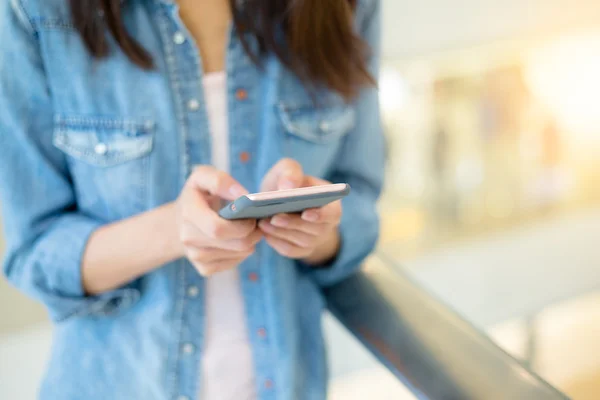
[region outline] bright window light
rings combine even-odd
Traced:
[[[600,126],[600,33],[565,37],[557,41],[541,47],[532,52],[527,62],[526,79],[532,91],[554,114],[563,127],[573,136],[579,135],[579,139],[592,140],[599,140]]]
[[[406,103],[408,99],[408,90],[407,83],[397,71],[391,68],[384,68],[381,72],[379,80],[379,92],[382,110],[384,113],[389,114],[399,111]]]

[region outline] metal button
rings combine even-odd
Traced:
[[[192,111],[194,111],[198,110],[200,106],[199,101],[195,99],[192,99],[188,101],[188,109]]]
[[[330,128],[330,124],[327,122],[321,122],[320,125],[320,129],[323,131],[328,131]]]
[[[184,354],[192,354],[194,351],[194,345],[190,344],[191,343],[187,343],[182,346],[182,350]]]
[[[108,151],[108,146],[104,143],[98,143],[94,148],[94,152],[99,155],[103,155],[107,153]]]
[[[186,39],[184,34],[183,33],[178,31],[174,34],[173,39],[174,43],[180,45],[184,43]]]
[[[248,97],[248,92],[244,89],[238,89],[236,92],[236,98],[241,101],[246,100]]]
[[[265,328],[259,328],[257,331],[259,337],[264,338],[267,336],[267,333]]]
[[[248,277],[250,281],[254,282],[258,281],[258,277],[259,278],[257,273],[253,272],[251,273],[249,273]]]
[[[194,286],[190,286],[187,291],[188,296],[193,298],[198,296],[199,292],[199,291],[198,287]]]
[[[267,379],[264,384],[265,388],[270,389],[274,386],[272,385],[274,385],[272,380]]]
[[[242,163],[246,163],[250,160],[250,156],[249,152],[245,151],[244,151],[240,153],[239,158]]]

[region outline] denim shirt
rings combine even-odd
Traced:
[[[7,245],[4,273],[14,286],[46,305],[55,327],[51,357],[40,391],[41,399],[196,399],[199,392],[204,312],[203,279],[186,259],[177,260],[111,292],[96,296],[85,295],[81,281],[81,260],[89,235],[98,228],[175,200],[195,164],[211,164],[209,129],[203,99],[201,60],[193,39],[186,29],[173,2],[162,0],[130,0],[123,2],[124,19],[130,33],[152,54],[156,68],[148,71],[135,67],[112,42],[109,58],[92,60],[72,24],[67,0],[9,0],[0,4],[0,197]],[[375,245],[379,231],[376,205],[383,179],[383,141],[376,88],[366,88],[349,104],[331,90],[317,89],[316,96],[274,57],[266,57],[260,66],[254,65],[231,27],[226,59],[232,176],[250,191],[257,191],[266,172],[284,156],[300,161],[306,174],[352,185],[352,194],[343,200],[344,214],[340,228],[342,243],[339,255],[326,269],[315,269],[280,256],[262,242],[255,253],[239,266],[259,398],[289,400],[326,398],[327,371],[320,319],[325,305],[321,289],[343,279],[356,270]],[[379,59],[380,0],[360,0],[355,13],[356,31],[372,46],[368,66],[376,77]]]

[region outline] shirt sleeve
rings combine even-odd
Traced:
[[[82,257],[90,236],[102,223],[78,211],[76,199],[64,154],[52,145],[53,119],[52,103],[43,66],[36,31],[18,0],[0,2],[0,37],[5,38],[0,45],[0,202],[7,245],[3,270],[9,281],[20,290],[45,304],[53,320],[60,321],[76,315],[95,314],[109,314],[134,301],[139,295],[135,289],[125,287],[99,296],[86,296],[82,287],[81,274]]]
[[[376,87],[364,88],[355,102],[355,108],[357,115],[355,127],[346,137],[334,169],[328,179],[335,183],[348,183],[351,187],[351,194],[343,200],[343,215],[340,227],[341,249],[335,260],[322,268],[312,269],[311,272],[319,285],[326,286],[334,284],[347,277],[360,268],[362,262],[373,251],[379,236],[379,219],[376,206],[383,184],[384,174],[384,139],[381,124],[378,91]],[[363,39],[370,45],[369,69],[373,77],[377,80],[379,73],[380,54],[381,6],[379,0],[372,0],[360,28]]]

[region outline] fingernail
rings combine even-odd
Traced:
[[[248,194],[248,191],[241,186],[237,184],[235,184],[230,187],[230,192],[233,196],[238,197]]]
[[[305,211],[302,216],[302,220],[303,219],[310,222],[316,222],[319,218],[319,214],[318,212],[313,210],[308,210],[310,211]]]
[[[281,215],[277,215],[279,216],[274,216],[271,220],[271,224],[278,227],[285,227],[289,225],[289,218],[286,217]]]

